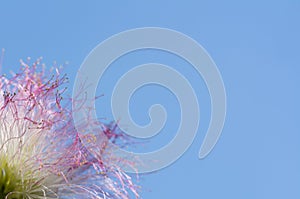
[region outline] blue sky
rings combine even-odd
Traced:
[[[43,56],[46,64],[50,66],[55,60],[59,63],[69,62],[65,69],[70,78],[70,91],[77,71],[85,57],[97,44],[115,34],[128,29],[151,26],[174,29],[192,37],[207,50],[217,65],[222,75],[227,95],[227,116],[222,136],[211,154],[203,160],[198,160],[198,152],[210,120],[210,98],[204,82],[187,63],[174,55],[153,50],[132,53],[118,59],[106,72],[99,85],[98,92],[106,94],[97,104],[98,115],[112,119],[110,107],[110,97],[114,84],[123,73],[137,65],[150,62],[155,62],[167,64],[185,75],[196,91],[201,109],[200,127],[197,136],[189,150],[175,163],[160,171],[142,176],[140,182],[142,186],[141,195],[144,199],[163,198],[194,198],[217,199],[221,198],[244,199],[284,199],[300,199],[300,128],[299,124],[300,100],[300,57],[299,53],[300,39],[300,1],[253,1],[249,2],[233,1],[161,1],[157,0],[147,1],[89,1],[84,2],[64,1],[11,1],[0,2],[0,48],[6,48],[3,71],[15,70],[19,69],[19,59],[30,56],[34,59]],[[166,125],[160,134],[147,142],[141,149],[137,146],[135,150],[140,151],[153,150],[165,145],[175,134],[180,117],[180,111],[175,97],[167,90],[157,86],[145,86],[133,95],[130,106],[133,119],[140,124],[148,124],[147,110],[151,104],[160,103],[165,106],[169,116]]]

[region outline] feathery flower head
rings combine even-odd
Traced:
[[[67,88],[60,88],[67,80],[66,76],[61,76],[58,69],[54,70],[53,75],[48,77],[44,69],[40,69],[40,59],[31,65],[21,61],[22,68],[20,73],[13,74],[11,78],[0,76],[0,92],[4,95],[0,100],[0,199],[40,199],[69,198],[126,199],[133,195],[137,196],[136,187],[129,176],[115,162],[121,163],[128,166],[133,166],[119,157],[114,156],[114,152],[108,141],[116,142],[125,138],[123,133],[119,131],[116,124],[107,125],[94,120],[87,124],[83,123],[81,127],[99,125],[103,126],[103,132],[92,132],[82,135],[77,132],[72,121],[72,112],[70,105],[74,99],[63,101],[62,95]],[[89,143],[88,149],[83,143]],[[103,139],[104,134],[107,138]]]

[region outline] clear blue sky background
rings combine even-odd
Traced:
[[[209,123],[210,115],[210,97],[203,81],[188,64],[174,55],[153,50],[132,53],[117,60],[105,74],[99,86],[98,92],[106,94],[97,104],[98,115],[111,119],[110,103],[109,99],[115,82],[126,71],[139,64],[153,62],[168,64],[183,74],[190,80],[198,95],[201,111],[201,124],[196,138],[190,149],[174,164],[158,172],[142,176],[140,183],[142,185],[141,196],[145,199],[183,198],[216,199],[226,198],[235,199],[300,199],[300,193],[300,77],[300,1],[203,1],[161,1],[157,0],[147,1],[77,1],[10,1],[0,2],[0,48],[6,48],[4,71],[19,69],[19,59],[30,56],[34,59],[40,56],[44,56],[44,62],[50,66],[55,59],[58,63],[70,62],[65,70],[70,76],[70,91],[78,68],[87,54],[100,42],[112,35],[131,28],[154,26],[169,28],[185,33],[200,43],[210,54],[218,66],[225,84],[228,98],[228,109],[226,121],[222,136],[211,154],[204,160],[198,160],[198,152]],[[146,86],[138,91],[133,97],[130,104],[132,116],[138,124],[148,124],[147,110],[152,103],[161,103],[166,107],[169,117],[166,126],[160,134],[141,147],[137,146],[136,151],[148,151],[163,146],[174,136],[179,123],[180,112],[176,99],[169,91],[157,86]]]

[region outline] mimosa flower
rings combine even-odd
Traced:
[[[61,76],[58,70],[54,70],[54,74],[49,78],[44,69],[40,69],[41,65],[38,61],[30,66],[21,60],[22,69],[20,73],[13,74],[11,78],[0,76],[0,92],[4,95],[0,100],[0,199],[41,199],[68,198],[117,199],[127,199],[133,195],[138,198],[136,187],[129,176],[115,162],[121,162],[125,165],[129,163],[114,155],[114,152],[107,142],[101,142],[101,135],[105,134],[109,140],[114,142],[123,139],[124,135],[116,129],[117,125],[106,125],[96,121],[91,121],[103,127],[102,134],[98,132],[80,134],[76,131],[72,119],[72,111],[69,104],[75,99],[62,100],[62,95],[66,89],[61,87],[67,80],[66,76]],[[89,149],[93,148],[93,156],[83,143],[90,143]],[[83,127],[92,124],[82,124]]]

